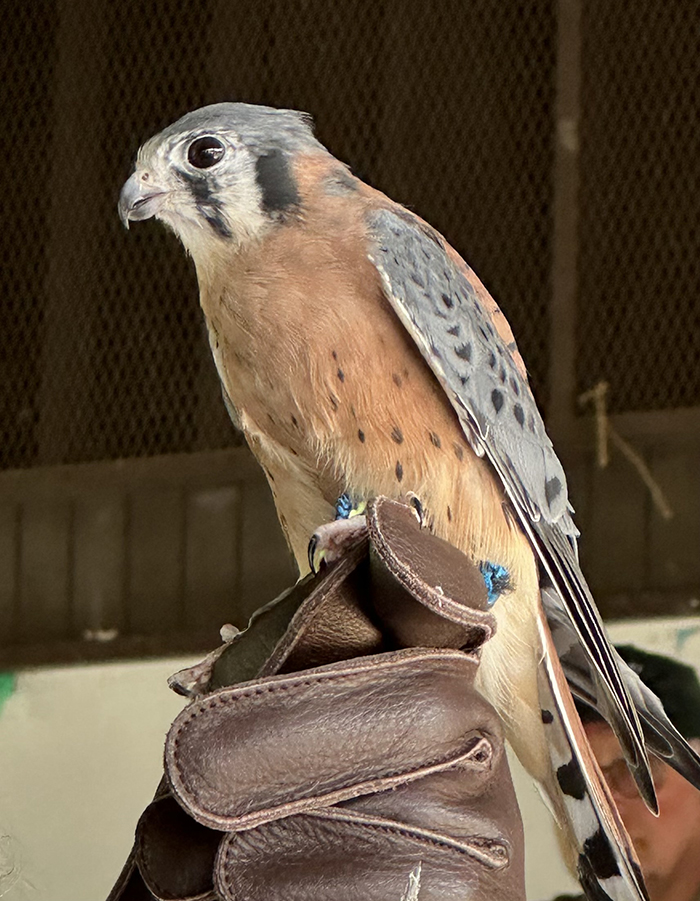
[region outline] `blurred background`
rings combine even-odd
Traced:
[[[46,878],[54,901],[81,901],[108,887],[131,838],[107,828],[86,889],[66,848],[59,855],[73,879],[58,890],[22,819],[37,736],[58,736],[61,705],[83,709],[81,722],[100,747],[76,739],[40,764],[94,772],[96,786],[124,755],[117,745],[124,692],[134,699],[140,678],[214,645],[222,622],[244,625],[251,611],[291,582],[293,571],[262,476],[225,414],[200,312],[194,270],[174,238],[151,221],[124,232],[116,214],[116,199],[140,143],[188,110],[207,103],[233,99],[303,109],[315,116],[319,138],[362,177],[434,224],[475,268],[510,320],[555,444],[567,467],[586,571],[603,614],[654,640],[685,648],[700,600],[700,163],[700,6],[693,0],[336,0],[210,0],[182,4],[173,0],[49,0],[20,4],[1,2],[4,47],[0,62],[4,99],[0,335],[0,670],[0,699],[9,698],[0,727],[8,757],[0,769],[0,896],[43,898]],[[151,764],[155,786],[162,735],[173,706],[158,675],[161,721],[143,713],[155,738],[113,786],[120,799]],[[76,834],[88,834],[95,800],[83,792]],[[133,822],[149,796],[132,792],[125,819]],[[56,665],[109,660],[123,663],[63,670]],[[100,727],[87,712],[86,692],[93,692]],[[149,665],[127,662],[160,657],[168,660]]]

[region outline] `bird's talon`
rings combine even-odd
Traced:
[[[351,547],[364,538],[367,532],[366,517],[361,514],[354,514],[348,518],[334,520],[319,527],[309,540],[308,555],[310,569],[315,574],[319,572],[322,564],[328,566],[340,559],[347,551]]]
[[[326,549],[321,546],[321,537],[318,532],[313,534],[309,542],[307,554],[310,569],[313,574],[318,574],[326,557]]]
[[[405,497],[407,503],[412,509],[418,521],[421,528],[424,526],[424,507],[418,496],[412,492],[408,492]]]

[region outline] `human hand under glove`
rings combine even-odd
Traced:
[[[367,516],[369,536],[316,578],[310,576],[255,615],[249,628],[202,664],[175,675],[170,683],[194,699],[174,721],[165,745],[165,780],[139,822],[134,849],[108,901],[201,901],[220,898],[230,901],[351,901],[450,901],[464,898],[503,901],[524,899],[522,828],[496,713],[473,687],[481,647],[495,629],[481,572],[462,553],[420,527],[411,508],[381,497],[370,504]]]

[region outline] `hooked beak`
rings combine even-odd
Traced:
[[[145,220],[154,216],[162,205],[162,200],[168,192],[147,179],[149,174],[136,170],[129,178],[124,185],[120,193],[118,208],[120,218],[124,226],[128,229],[130,221]]]

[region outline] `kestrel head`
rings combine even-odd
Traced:
[[[123,223],[155,217],[172,229],[195,259],[202,252],[210,253],[219,243],[241,245],[259,238],[276,222],[298,206],[299,194],[292,170],[292,160],[297,153],[328,154],[313,135],[310,119],[305,113],[239,103],[220,103],[192,111],[146,142],[139,151],[134,171],[120,193],[119,212]]]

